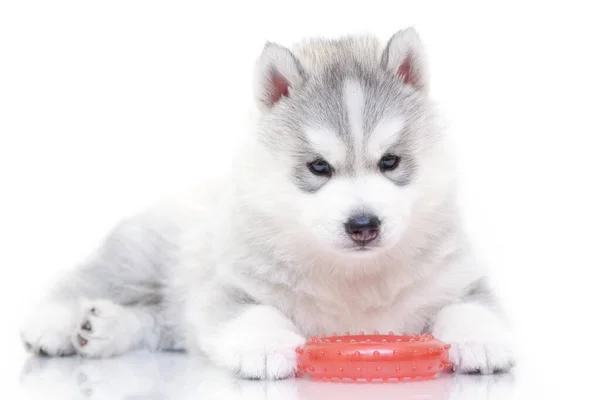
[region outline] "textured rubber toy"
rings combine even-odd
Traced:
[[[442,343],[431,335],[394,335],[392,331],[386,335],[381,335],[377,332],[367,335],[361,332],[357,335],[346,333],[341,337],[334,334],[330,336],[312,337],[304,347],[296,349],[298,356],[298,370],[311,376],[314,380],[353,381],[370,381],[374,380],[393,381],[428,379],[434,378],[437,374],[450,365],[448,352],[450,345]]]

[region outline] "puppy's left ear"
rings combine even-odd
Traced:
[[[414,28],[411,27],[398,32],[389,40],[385,49],[382,55],[381,63],[384,68],[396,75],[405,83],[412,86],[418,90],[427,93],[429,88],[429,81],[426,57],[421,39]]]
[[[258,107],[264,111],[271,108],[284,97],[288,97],[291,91],[298,88],[304,83],[305,77],[305,73],[300,63],[290,50],[277,44],[269,42],[265,46],[262,53],[255,66],[254,89],[255,97]]]

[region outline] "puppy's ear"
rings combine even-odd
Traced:
[[[427,93],[429,86],[429,81],[426,57],[421,40],[414,28],[411,27],[404,30],[397,32],[388,42],[382,56],[381,63],[384,68],[397,75],[403,82],[412,86],[418,90]]]
[[[297,89],[304,83],[305,73],[297,58],[286,48],[274,43],[269,42],[265,46],[261,55],[257,61],[255,66],[254,89],[255,97],[258,105],[261,110],[268,110],[284,97],[289,96],[291,90]]]

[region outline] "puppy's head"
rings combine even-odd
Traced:
[[[272,43],[266,45],[256,67],[255,96],[262,113],[258,130],[260,149],[257,154],[252,187],[262,193],[260,202],[274,218],[282,234],[301,235],[328,250],[363,258],[396,245],[410,228],[412,217],[420,202],[434,194],[444,168],[437,158],[439,135],[432,122],[432,108],[429,101],[427,67],[420,39],[413,29],[407,29],[394,35],[383,48],[372,37],[349,37],[337,40],[313,39],[291,50]]]

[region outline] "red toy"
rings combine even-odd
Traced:
[[[393,380],[401,381],[407,378],[414,380],[434,378],[443,369],[450,366],[448,350],[451,346],[438,341],[431,335],[394,335],[392,331],[387,335],[381,335],[377,332],[371,335],[366,335],[361,331],[358,336],[345,333],[342,337],[335,334],[330,336],[314,337],[302,348],[297,348],[298,358],[298,370],[311,376],[315,380],[349,380],[353,381],[364,380],[369,382],[375,379],[384,381]]]

